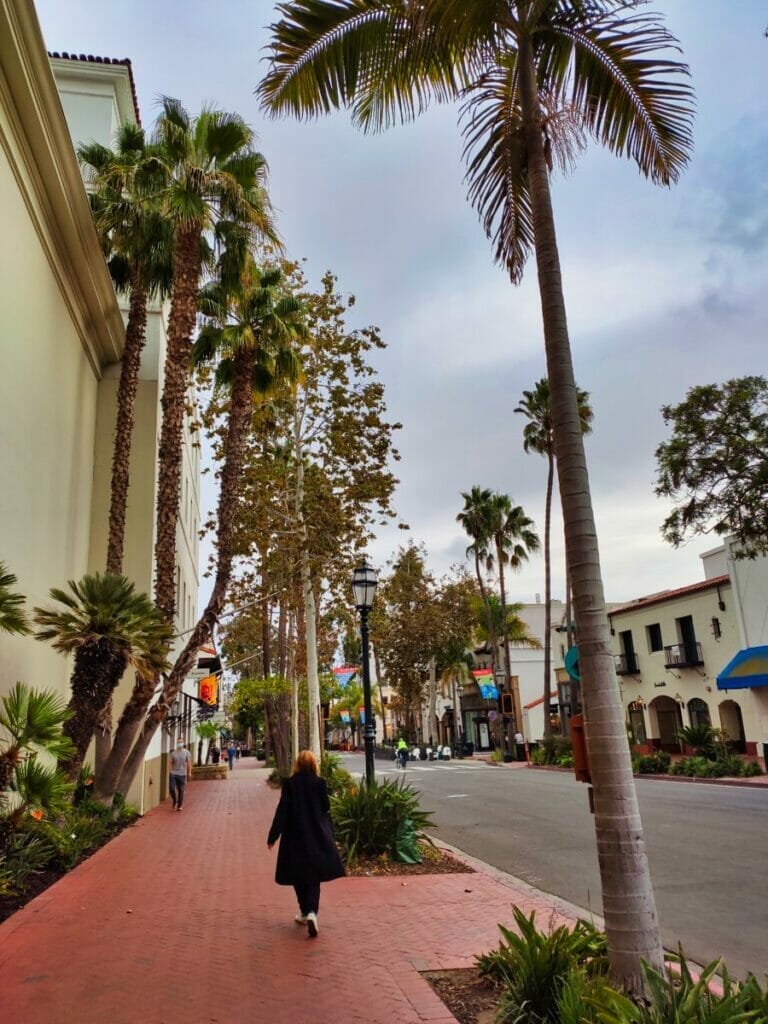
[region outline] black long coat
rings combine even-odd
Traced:
[[[284,783],[281,796],[268,837],[269,845],[281,838],[277,859],[275,881],[281,885],[324,882],[344,876],[345,872],[334,838],[330,816],[330,805],[325,781],[320,777],[307,773],[298,773]]]

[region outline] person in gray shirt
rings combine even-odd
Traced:
[[[176,749],[170,753],[170,782],[169,787],[174,810],[182,811],[186,783],[191,777],[192,760],[190,752],[184,745],[183,741],[179,739]]]

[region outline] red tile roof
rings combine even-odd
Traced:
[[[141,119],[131,61],[128,57],[121,59],[82,54],[71,54],[67,52],[56,52],[48,51],[48,57],[56,59],[63,59],[81,62],[114,65],[122,65],[127,67],[132,95],[134,110],[136,115],[137,123],[141,126]]]
[[[609,618],[615,615],[640,608],[646,607],[703,591],[730,584],[730,577],[727,574],[676,589],[659,592],[612,608],[608,613]]]

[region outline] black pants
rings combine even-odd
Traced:
[[[169,789],[172,800],[174,806],[178,805],[180,808],[183,804],[184,794],[186,782],[186,776],[183,776],[171,774],[170,777]]]
[[[320,891],[320,882],[315,883],[301,883],[293,884],[296,894],[301,914],[305,916],[311,912],[317,913],[319,909]]]

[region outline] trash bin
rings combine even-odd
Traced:
[[[525,761],[525,745],[519,743],[515,745],[515,754],[517,762],[521,762]]]
[[[464,757],[471,757],[474,752],[474,743],[469,741],[464,741],[462,749],[462,753]]]

